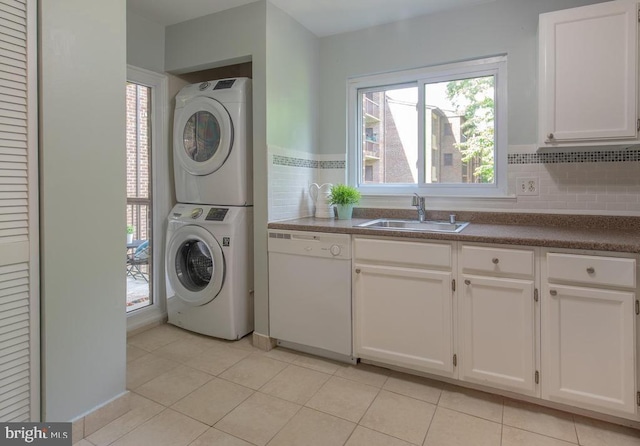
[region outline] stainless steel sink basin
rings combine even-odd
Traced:
[[[469,223],[467,222],[458,222],[452,223],[445,221],[428,221],[420,222],[416,220],[384,219],[385,218],[368,221],[354,226],[356,227],[385,230],[424,232],[436,232],[457,233],[463,230]]]

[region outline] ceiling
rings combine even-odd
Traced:
[[[482,3],[486,3],[495,0],[270,0],[272,4],[283,10],[316,35],[320,37],[356,30],[444,10],[459,8]],[[127,7],[133,12],[159,24],[166,26],[251,3],[257,0],[127,0]]]

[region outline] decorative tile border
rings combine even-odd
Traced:
[[[634,149],[630,150],[585,151],[555,153],[540,153],[508,154],[508,164],[544,164],[567,163],[582,163],[605,162],[635,162],[640,161],[640,149]]]
[[[630,150],[585,151],[555,153],[538,153],[508,154],[508,164],[540,164],[573,163],[616,162],[640,162],[640,149],[634,149]],[[297,167],[321,169],[343,169],[347,166],[344,160],[332,160],[326,161],[307,159],[296,157],[277,155],[273,155],[273,164],[292,167]]]
[[[328,161],[323,161],[279,155],[273,154],[273,165],[279,165],[293,167],[313,168],[320,169],[344,169],[346,165],[345,161],[336,160]]]

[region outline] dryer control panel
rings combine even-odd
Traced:
[[[227,89],[231,88],[235,82],[235,79],[224,79],[226,80],[221,80],[217,82],[214,88],[214,90]]]
[[[229,210],[228,208],[219,208],[211,207],[205,218],[206,221],[224,221],[224,219],[226,215]]]

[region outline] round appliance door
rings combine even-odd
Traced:
[[[180,111],[176,111],[176,117],[174,125],[174,152],[185,170],[193,175],[208,175],[219,169],[225,162],[231,152],[234,136],[233,124],[229,114],[222,104],[212,98],[198,97],[186,104]]]
[[[224,256],[220,245],[211,233],[199,226],[188,225],[180,228],[173,234],[168,247],[167,258],[167,272],[170,283],[178,298],[187,304],[193,306],[200,306],[208,303],[218,295],[224,283],[225,267]]]

